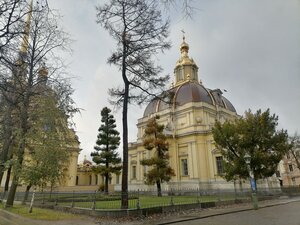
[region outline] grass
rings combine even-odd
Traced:
[[[139,203],[141,208],[147,208],[159,206],[166,206],[171,205],[171,201],[172,201],[174,205],[187,204],[197,203],[199,201],[198,200],[203,203],[204,202],[214,202],[219,201],[219,200],[218,196],[202,196],[198,198],[197,196],[164,196],[160,197],[154,196],[145,196],[141,195],[139,199]],[[121,201],[119,200],[107,200],[105,201],[96,201],[96,209],[120,209],[121,207]],[[92,208],[94,202],[90,201],[85,201],[87,202],[74,202],[74,207],[88,208]],[[129,208],[132,209],[137,208],[137,204],[138,200],[136,199],[130,199],[129,202]],[[222,196],[221,200],[233,200],[235,196]],[[64,206],[71,206],[72,203],[68,202],[60,202],[57,204]]]
[[[29,213],[29,207],[25,205],[21,205],[15,204],[13,207],[9,208],[4,208],[4,204],[0,204],[0,209],[2,209],[21,216],[32,219],[39,220],[50,220],[52,221],[57,220],[76,219],[80,218],[80,216],[68,213],[66,213],[59,211],[55,211],[50,209],[46,209],[38,208],[34,207],[32,213]]]

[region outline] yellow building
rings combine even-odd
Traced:
[[[183,41],[180,47],[180,57],[176,64],[174,71],[175,81],[169,91],[171,94],[173,104],[168,104],[158,98],[151,101],[145,109],[143,117],[138,120],[138,137],[136,142],[129,144],[129,190],[142,189],[150,189],[156,187],[144,185],[144,174],[147,170],[147,167],[140,164],[140,160],[150,157],[152,153],[144,149],[142,142],[145,128],[149,118],[157,115],[161,116],[158,122],[165,125],[165,133],[168,137],[170,160],[170,164],[176,174],[168,184],[164,184],[162,188],[220,188],[233,187],[231,183],[226,182],[220,175],[222,174],[222,157],[219,151],[215,148],[213,137],[211,131],[216,120],[223,122],[226,120],[233,120],[238,117],[235,109],[231,102],[224,97],[221,89],[209,89],[205,87],[199,79],[198,74],[199,69],[193,59],[189,57],[189,46],[183,37]]]
[[[84,156],[84,160],[80,163],[77,166],[76,186],[76,190],[98,190],[103,191],[104,189],[104,185],[105,181],[104,180],[104,176],[100,175],[99,173],[95,173],[93,170],[93,166],[92,162],[86,159],[86,156]],[[121,180],[121,175],[119,174],[111,174],[111,178],[109,180],[109,192],[114,191],[114,185],[119,185]]]
[[[297,165],[297,163],[293,155],[289,153],[282,159],[283,160],[279,163],[278,170],[276,173],[276,175],[280,182],[282,186],[300,186],[300,170]],[[300,151],[300,148],[298,148],[295,152]]]

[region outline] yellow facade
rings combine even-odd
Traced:
[[[174,73],[175,81],[167,92],[171,98],[171,103],[167,102],[164,96],[159,97],[152,100],[145,109],[143,117],[138,120],[137,126],[138,130],[137,141],[129,144],[129,190],[155,190],[156,186],[148,186],[144,184],[144,175],[148,168],[141,165],[140,161],[145,158],[150,158],[154,151],[150,152],[144,148],[142,144],[145,128],[149,119],[157,115],[161,118],[157,121],[165,126],[164,132],[168,138],[169,147],[170,165],[175,171],[175,175],[170,182],[163,184],[163,189],[167,190],[172,188],[177,189],[198,189],[241,188],[245,187],[249,188],[249,181],[239,181],[238,183],[228,182],[222,178],[223,171],[222,160],[222,156],[215,146],[212,134],[212,129],[216,120],[222,123],[226,121],[232,121],[239,117],[230,101],[223,96],[223,92],[219,89],[213,89],[206,88],[198,77],[199,68],[196,64],[193,59],[189,57],[189,46],[183,37],[183,42],[180,47],[180,57],[175,66]],[[262,188],[279,187],[279,182],[274,176],[270,178],[257,181],[257,185]]]
[[[219,89],[211,90],[204,87],[198,77],[198,67],[194,61],[188,56],[189,46],[184,40],[180,47],[181,56],[177,62],[174,71],[175,81],[169,91],[172,92],[173,98],[172,104],[168,104],[159,99],[154,99],[145,109],[144,116],[138,120],[138,136],[137,141],[129,144],[129,190],[140,189],[154,189],[154,186],[148,186],[144,184],[144,174],[147,170],[147,167],[141,165],[140,160],[150,157],[153,152],[144,149],[142,142],[145,128],[147,123],[150,118],[156,115],[160,115],[159,123],[165,125],[165,133],[168,137],[170,161],[170,165],[174,170],[176,174],[168,184],[164,184],[163,188],[167,189],[172,188],[221,188],[232,187],[233,184],[225,182],[220,175],[222,169],[217,161],[220,160],[220,152],[215,148],[211,130],[216,120],[223,122],[226,120],[233,120],[238,117],[237,113],[231,103],[224,97]]]
[[[80,144],[74,130],[70,129],[69,132],[69,138],[70,142],[68,144],[68,151],[70,151],[70,153],[69,158],[64,161],[64,169],[63,167],[64,177],[60,181],[58,184],[56,184],[54,188],[65,187],[71,187],[76,185],[77,167],[78,158],[80,150],[79,145]],[[1,191],[5,185],[5,183],[7,179],[7,170],[5,170],[3,178],[1,182],[0,189]],[[28,151],[28,149],[25,150],[24,158],[24,162],[29,163],[30,163],[30,155]],[[28,184],[23,184],[22,180],[19,187],[18,186],[18,191],[23,191],[25,187],[26,186],[23,186]],[[12,181],[13,171],[10,177],[10,184]]]

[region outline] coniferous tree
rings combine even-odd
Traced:
[[[223,124],[217,121],[213,129],[213,135],[216,146],[221,152],[224,158],[223,164],[224,166],[224,176],[226,180],[243,179],[249,178],[249,173],[245,159],[246,154],[251,157],[250,164],[250,169],[252,170],[255,180],[272,176],[276,172],[278,163],[289,150],[291,146],[288,142],[288,138],[287,131],[283,130],[276,130],[278,123],[278,118],[275,114],[271,115],[269,109],[263,112],[260,110],[253,114],[250,110],[245,113],[245,116],[240,118],[233,122],[227,121]]]
[[[91,154],[93,161],[98,165],[93,169],[98,173],[105,177],[105,184],[104,191],[108,194],[108,183],[112,173],[119,174],[121,170],[120,162],[121,164],[121,159],[116,151],[120,143],[119,132],[115,129],[116,127],[114,116],[111,114],[111,110],[105,106],[101,111],[101,115],[102,119],[101,120],[102,124],[99,129],[98,128],[99,133],[97,137],[96,146],[93,148],[97,151],[92,152]]]
[[[166,137],[163,132],[164,128],[164,125],[160,125],[157,123],[158,115],[148,121],[145,131],[145,136],[143,142],[145,148],[150,151],[154,150],[154,155],[150,158],[141,160],[141,164],[145,166],[150,166],[151,168],[145,175],[145,184],[156,184],[157,188],[157,192],[158,196],[162,196],[161,189],[161,183],[170,181],[171,177],[175,175],[174,171],[169,165],[168,142],[166,141]]]
[[[123,133],[122,131],[123,153],[122,184],[122,200],[121,204],[123,209],[128,208],[128,123],[127,119],[128,109],[128,104],[133,102],[142,103],[147,99],[156,94],[162,91],[156,92],[157,89],[162,89],[168,80],[169,76],[160,76],[161,67],[157,66],[156,60],[154,57],[159,52],[166,50],[170,48],[170,44],[167,40],[168,36],[169,22],[163,18],[157,1],[145,0],[111,0],[97,8],[97,22],[106,29],[115,40],[117,44],[116,50],[112,54],[108,61],[113,64],[119,67],[123,81],[123,87],[111,89],[110,92],[111,96],[116,98],[115,104],[122,107],[122,115]]]

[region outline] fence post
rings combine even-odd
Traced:
[[[137,206],[136,204],[137,209],[140,209],[140,203],[139,194],[139,190],[138,188],[137,195]]]
[[[197,188],[197,203],[200,204],[201,204],[200,199],[200,190],[201,189]]]
[[[55,206],[59,205],[58,204],[58,197],[56,193]]]
[[[72,195],[72,199],[71,208],[73,208],[75,204],[74,201],[74,191],[73,189]]]
[[[219,186],[218,188],[218,200],[220,203],[221,199],[221,194]]]
[[[173,189],[171,187],[171,194],[170,205],[173,206],[174,205],[173,196]]]
[[[45,204],[45,195],[43,190],[42,193],[42,204]]]
[[[96,192],[95,190],[94,195],[92,207],[92,210],[95,210],[96,208]]]

